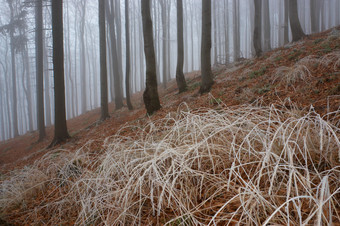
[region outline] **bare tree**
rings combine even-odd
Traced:
[[[263,0],[263,50],[265,51],[269,51],[271,48],[271,36],[270,23],[269,6],[269,0]]]
[[[100,51],[100,76],[101,98],[101,118],[99,118],[103,121],[109,117],[108,106],[108,97],[107,76],[107,71],[106,50],[106,38],[105,17],[105,1],[101,0],[98,0],[98,13],[99,21]]]
[[[255,11],[254,26],[253,41],[255,52],[257,57],[261,56],[262,52],[261,41],[262,25],[261,21],[262,5],[262,0],[254,0]]]
[[[290,0],[289,3],[289,17],[290,25],[292,33],[292,42],[300,40],[301,38],[305,36],[305,35],[301,27],[301,25],[298,16],[297,4],[297,0]]]
[[[187,86],[183,72],[184,57],[183,38],[183,4],[182,0],[177,0],[177,29],[178,49],[177,47],[178,55],[177,61],[176,76],[176,80],[178,88],[180,93],[186,91],[187,87]]]
[[[115,15],[114,17],[115,12],[113,0],[110,1],[110,2],[105,9],[106,9],[106,14],[109,30],[110,36],[111,52],[112,58],[111,56],[112,64],[114,93],[115,101],[115,109],[119,109],[123,107],[123,94],[121,80],[122,80],[122,76],[120,66],[120,62],[118,56],[119,50],[117,46],[117,40],[115,24]]]
[[[36,30],[35,44],[36,52],[36,79],[37,89],[36,87],[37,95],[37,118],[39,134],[39,140],[37,141],[41,141],[45,138],[46,134],[45,127],[44,104],[44,98],[43,75],[43,21],[42,0],[36,0],[35,16]]]
[[[213,78],[211,68],[211,45],[212,47],[211,38],[211,0],[202,0],[202,33],[201,54],[201,68],[202,66],[201,74],[202,72],[201,79],[202,81],[201,86],[199,92],[202,94],[210,91],[213,84]]]
[[[150,115],[161,108],[158,94],[157,85],[156,66],[154,46],[153,39],[153,29],[150,11],[150,0],[141,0],[141,7],[143,26],[144,48],[146,63],[146,88],[143,94],[143,98],[146,109],[148,114]]]
[[[56,145],[66,140],[70,137],[67,130],[66,118],[65,105],[65,96],[64,73],[64,61],[63,38],[63,1],[61,0],[59,1],[52,1],[52,25],[53,47],[54,82],[55,104],[55,123],[54,138],[50,146],[51,147]]]
[[[125,30],[126,40],[126,79],[125,83],[126,91],[126,98],[128,109],[132,111],[133,107],[131,103],[130,94],[130,40],[129,21],[129,0],[125,0],[125,26],[126,32]]]

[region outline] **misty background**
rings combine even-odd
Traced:
[[[37,129],[36,84],[35,57],[35,2],[28,0],[0,0],[0,137],[2,141]],[[98,21],[98,1],[92,0],[65,0],[63,4],[64,36],[64,53],[66,105],[66,114],[68,120],[100,106],[99,26]],[[226,65],[242,58],[252,58],[255,54],[253,49],[254,9],[254,0],[212,0],[212,65],[222,64]],[[166,83],[171,79],[175,78],[177,54],[176,0],[152,0],[151,12],[154,29],[154,41],[156,57],[158,82],[166,87]],[[119,95],[125,96],[125,21],[124,13],[125,7],[123,0],[106,0],[108,82],[109,102],[113,101]],[[262,9],[262,47],[264,52],[284,45],[291,40],[288,19],[285,15],[285,0],[263,0]],[[340,24],[340,0],[298,0],[298,9],[300,22],[305,33],[309,34],[322,31]],[[201,34],[201,0],[184,0],[184,72],[188,72],[200,70]],[[130,16],[131,80],[131,94],[141,91],[145,88],[145,65],[142,22],[140,0],[130,0],[129,9]],[[44,96],[45,122],[46,126],[53,125],[54,115],[52,48],[51,13],[51,1],[43,1],[43,26]],[[13,105],[16,105],[16,115],[13,111]]]

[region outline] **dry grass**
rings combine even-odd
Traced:
[[[273,76],[273,83],[277,80],[286,85],[286,87],[293,85],[298,81],[305,80],[313,76],[312,75],[310,68],[314,66],[317,66],[320,62],[320,60],[316,57],[312,55],[301,59],[297,63],[290,67],[284,66],[279,67],[276,71]]]
[[[323,65],[329,67],[329,66],[333,66],[333,70],[335,71],[339,71],[340,65],[340,51],[334,51],[322,57],[321,62]]]
[[[47,155],[33,166],[11,175],[1,182],[0,189],[2,211],[8,220],[20,216],[26,223],[43,224],[58,224],[73,223],[79,225],[93,224],[98,225],[212,225],[234,223],[253,225],[267,224],[302,225],[317,223],[325,225],[340,222],[339,210],[340,190],[340,129],[322,118],[312,110],[305,113],[292,107],[276,106],[265,107],[257,106],[240,106],[232,108],[225,108],[220,105],[219,110],[207,109],[190,110],[184,103],[177,111],[158,121],[151,121],[144,127],[125,126],[115,135],[106,139],[101,150],[89,150],[90,144],[73,153],[61,150]],[[137,137],[126,137],[122,135],[127,130],[135,130]],[[26,194],[38,185],[39,189],[29,195]],[[26,207],[21,203],[27,203],[32,206]],[[13,213],[13,208],[18,210]]]

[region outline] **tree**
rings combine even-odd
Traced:
[[[265,51],[269,51],[271,48],[271,38],[270,23],[269,6],[269,0],[264,0],[263,3],[263,29],[264,27],[263,36],[263,50]]]
[[[261,56],[262,52],[261,41],[262,25],[261,21],[262,5],[262,0],[254,0],[255,12],[254,24],[253,43],[255,51],[257,57]]]
[[[129,0],[125,0],[125,21],[126,21],[125,25],[126,33],[125,31],[126,39],[126,79],[125,83],[126,91],[126,98],[128,109],[132,111],[133,107],[131,103],[130,94],[130,40],[129,21]]]
[[[301,27],[301,25],[298,16],[297,4],[297,0],[290,0],[289,3],[289,17],[290,25],[292,33],[292,41],[294,42],[299,40],[303,37],[305,36],[305,35]]]
[[[234,61],[238,61],[240,57],[240,19],[239,0],[234,0],[233,3],[233,36],[234,54]]]
[[[36,6],[35,10],[36,16],[35,15],[36,31],[35,43],[36,51],[36,80],[37,88],[36,86],[37,96],[37,120],[39,133],[39,137],[38,141],[42,141],[45,137],[46,135],[45,128],[44,105],[44,100],[43,73],[43,25],[42,4],[42,0],[36,0]]]
[[[150,11],[150,0],[141,0],[141,9],[143,26],[144,48],[146,63],[146,87],[143,96],[144,103],[148,114],[150,115],[161,108],[158,94],[157,85],[156,65],[153,38],[153,29]]]
[[[57,1],[52,1],[52,25],[53,47],[53,61],[54,83],[54,88],[55,110],[55,123],[54,138],[50,146],[50,148],[66,140],[70,137],[67,130],[66,118],[65,105],[65,96],[64,73],[64,61],[63,38],[63,0]]]
[[[11,54],[12,84],[12,103],[13,125],[14,137],[15,137],[19,135],[18,128],[17,105],[17,93],[16,70],[15,49],[15,36],[14,38],[15,26],[16,22],[14,18],[14,14],[13,3],[11,0],[7,0],[10,10],[10,23],[8,27],[9,32],[10,36],[10,46]]]
[[[284,0],[284,44],[287,44],[289,41],[289,29],[288,25],[289,21],[289,0]]]
[[[183,72],[184,58],[184,54],[183,41],[184,43],[183,36],[183,4],[182,0],[177,0],[177,29],[178,49],[177,47],[178,53],[177,63],[176,74],[176,80],[178,88],[180,93],[186,91],[187,87],[186,81]]]
[[[201,86],[199,92],[202,94],[206,92],[209,92],[213,84],[213,78],[211,68],[211,45],[212,47],[211,40],[211,0],[202,0],[202,33],[201,54],[201,81],[202,79]]]
[[[121,75],[122,77],[121,70],[121,61],[118,56],[119,51],[117,42],[116,38],[115,17],[115,13],[113,0],[109,1],[106,2],[109,3],[105,9],[106,9],[106,14],[105,14],[107,18],[110,37],[111,51],[112,58],[111,56],[112,64],[114,93],[115,101],[115,109],[119,109],[123,107],[123,94],[121,80],[122,80]]]
[[[101,98],[101,118],[99,118],[103,121],[109,117],[108,106],[108,97],[107,76],[107,71],[106,50],[106,39],[105,18],[105,2],[102,0],[98,0],[98,5],[99,11],[98,9],[99,22],[100,50],[100,76]]]

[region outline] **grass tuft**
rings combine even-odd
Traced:
[[[136,137],[126,137],[119,133],[104,140],[101,153],[97,153],[90,149],[90,143],[74,153],[60,149],[58,157],[53,152],[46,155],[32,166],[11,174],[1,181],[0,190],[0,201],[4,218],[20,224],[45,224],[138,225],[156,224],[173,225],[226,225],[230,223],[239,223],[248,225],[275,224],[307,225],[316,222],[321,225],[339,223],[340,171],[340,153],[339,128],[322,118],[312,108],[307,112],[301,112],[292,105],[283,104],[266,107],[251,105],[227,108],[220,104],[218,110],[204,109],[191,110],[185,105],[181,105],[176,114],[169,114],[159,121],[151,121],[138,129]],[[27,208],[17,207],[14,203],[26,203]]]

